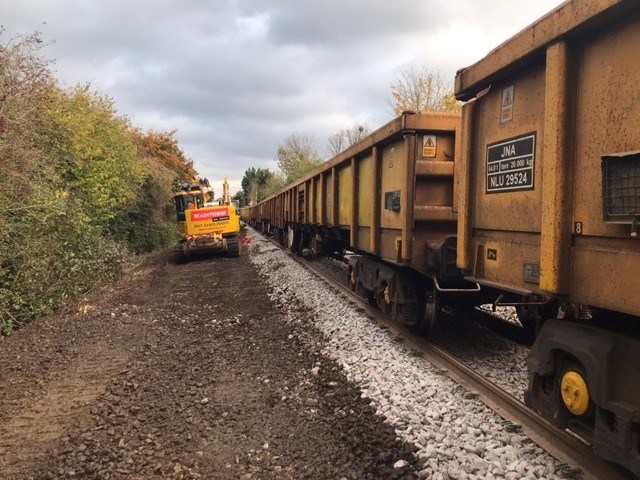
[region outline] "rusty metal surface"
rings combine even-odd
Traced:
[[[258,221],[270,221],[273,226],[283,230],[291,222],[327,227],[339,227],[342,231],[341,238],[348,238],[351,246],[363,251],[377,254],[387,261],[407,265],[422,273],[429,274],[433,266],[427,263],[430,252],[447,237],[456,234],[457,215],[454,211],[454,157],[459,148],[460,115],[430,112],[425,114],[404,114],[381,128],[278,193],[268,198],[258,206]]]
[[[402,213],[407,208],[406,199],[405,181],[407,173],[407,154],[403,139],[398,139],[390,145],[385,145],[382,149],[381,174],[381,197],[377,200],[382,202],[381,221],[381,228],[394,229],[402,229]],[[399,192],[400,198],[400,211],[396,212],[384,207],[385,195],[393,192]]]
[[[459,224],[459,264],[477,278],[519,289],[538,290],[538,285],[523,281],[524,263],[540,264],[540,234],[542,222],[542,183],[543,167],[540,160],[544,155],[543,131],[544,127],[545,71],[544,64],[536,64],[534,68],[518,77],[510,77],[497,84],[490,92],[475,101],[465,112],[465,128],[463,132],[463,166],[461,188],[458,212],[461,217]],[[507,175],[500,177],[501,191],[489,193],[489,180],[488,165],[489,147],[498,149],[500,156],[503,142],[533,136],[534,164],[527,173],[532,189],[511,191]],[[503,96],[505,91],[512,87],[512,103],[511,120],[501,121]]]
[[[473,205],[471,201],[473,193],[472,182],[476,169],[472,159],[475,136],[473,128],[475,116],[475,101],[470,101],[462,106],[461,132],[459,136],[459,154],[454,165],[455,173],[454,183],[457,200],[457,206],[456,210],[458,217],[457,232],[458,236],[457,245],[457,266],[464,271],[470,271],[472,267],[472,225]]]
[[[637,150],[640,144],[640,66],[636,52],[640,51],[640,9],[627,6],[607,10],[606,22],[588,36],[568,37],[548,45],[545,55],[515,74],[492,78],[492,88],[465,108],[460,185],[459,264],[475,278],[511,289],[567,296],[571,300],[634,315],[640,314],[640,302],[636,300],[638,288],[637,273],[640,242],[631,236],[631,225],[605,222],[603,210],[602,156]],[[533,188],[516,191],[489,191],[489,146],[528,134],[535,134],[535,144]],[[505,93],[510,87],[511,108],[504,110]],[[593,278],[608,278],[607,289]],[[615,12],[626,14],[619,18],[611,17]],[[587,8],[578,0],[574,7]]]
[[[350,165],[343,166],[337,169],[338,181],[338,203],[339,215],[338,224],[345,227],[351,226],[351,202],[354,194],[352,186],[353,184],[353,177]]]
[[[573,247],[571,257],[572,298],[577,302],[596,306],[634,315],[640,315],[640,284],[640,241],[636,240],[631,241],[630,245],[621,245],[619,249],[614,245],[603,246],[599,243],[583,239],[584,241]],[[633,252],[629,247],[635,247]]]
[[[372,202],[371,219],[371,233],[369,236],[370,241],[368,251],[375,255],[379,254],[380,232],[381,202],[376,201]],[[379,194],[381,182],[381,161],[378,147],[374,146],[371,153],[373,165],[372,166],[372,170],[373,176],[371,185],[369,186],[371,198],[375,199]]]
[[[359,162],[355,156],[350,159],[350,169],[352,173],[351,181],[352,181],[351,187],[352,195],[350,203],[350,224],[349,228],[350,240],[350,246],[358,246],[358,236],[359,230],[357,221],[358,219],[358,200],[357,202],[358,194],[357,190],[358,188]]]
[[[636,14],[634,21],[627,21],[613,29],[603,32],[579,51],[579,79],[580,93],[577,100],[576,145],[575,193],[574,212],[575,221],[581,221],[584,235],[621,237],[626,239],[629,235],[629,228],[622,225],[607,224],[602,221],[602,211],[601,156],[618,152],[638,150],[640,145],[640,65],[637,54],[640,50],[640,14]]]
[[[487,146],[525,135],[536,134],[535,159],[544,158],[543,130],[544,120],[545,79],[544,64],[539,64],[519,77],[511,77],[500,82],[486,95],[475,101],[474,127],[476,134],[476,139],[470,160],[473,164],[475,171],[473,182],[474,228],[491,229],[505,231],[540,231],[542,192],[540,185],[542,177],[542,166],[540,161],[535,162],[533,190],[490,194],[485,194],[487,187]],[[513,101],[513,120],[504,123],[500,122],[503,89],[514,86]]]
[[[460,120],[460,115],[456,113],[430,112],[423,114],[405,114],[395,119],[378,129],[361,141],[353,145],[344,151],[307,174],[302,178],[286,186],[284,190],[288,190],[305,182],[321,173],[337,166],[343,166],[349,162],[352,157],[361,155],[363,151],[370,151],[374,146],[383,144],[389,139],[399,134],[405,130],[444,132],[451,132],[459,128]]]
[[[359,158],[358,174],[358,196],[357,194],[358,206],[357,211],[358,217],[357,224],[361,227],[370,227],[372,219],[373,205],[376,203],[371,186],[374,180],[373,159],[371,155]]]
[[[571,181],[571,157],[569,148],[572,144],[572,139],[569,133],[569,95],[570,71],[568,47],[565,42],[559,42],[550,46],[547,51],[544,129],[544,160],[541,190],[543,190],[540,273],[540,289],[553,294],[565,294],[569,292],[569,274],[570,256],[566,255],[571,245],[570,207],[573,195]]]

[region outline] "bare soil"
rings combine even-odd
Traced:
[[[392,428],[382,421],[334,363],[320,354],[322,340],[313,328],[313,314],[300,309],[304,327],[290,325],[272,303],[266,289],[244,250],[241,258],[204,257],[180,265],[170,261],[169,252],[155,255],[117,284],[97,291],[61,313],[35,322],[0,343],[0,479],[39,479],[76,478],[107,479],[403,479],[416,478],[411,445],[400,445]],[[394,469],[396,461],[405,459],[409,465]]]

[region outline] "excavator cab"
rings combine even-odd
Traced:
[[[205,203],[203,193],[199,191],[183,191],[175,193],[174,198],[174,202],[176,210],[178,222],[182,221],[186,221],[185,214],[185,210],[203,208]]]

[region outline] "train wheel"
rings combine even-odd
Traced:
[[[357,285],[357,291],[358,295],[364,299],[366,299],[368,303],[372,305],[376,305],[375,295],[373,291],[367,289],[362,283],[363,282],[358,282]]]
[[[593,402],[590,396],[590,392],[584,368],[576,362],[566,362],[560,370],[557,379],[558,395],[564,409],[574,418],[588,418],[593,411]]]
[[[586,375],[584,368],[576,361],[567,361],[562,364],[555,379],[555,413],[552,422],[560,428],[568,428],[589,442],[593,438],[595,405],[591,397]]]
[[[427,335],[434,328],[440,312],[440,307],[436,290],[435,288],[426,292],[423,310],[418,316],[416,323],[411,328],[412,331],[420,335]]]
[[[572,368],[565,371],[559,378],[560,394],[565,408],[574,416],[583,416],[589,409],[590,404],[589,389],[583,374],[576,369]]]
[[[391,312],[391,304],[392,304],[390,287],[383,281],[375,297],[377,306],[384,314],[389,315]]]

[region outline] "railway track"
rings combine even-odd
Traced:
[[[470,395],[478,399],[504,419],[506,426],[522,433],[567,466],[563,476],[567,478],[578,478],[588,480],[608,479],[619,480],[634,478],[619,468],[595,456],[589,445],[569,432],[560,430],[548,422],[520,401],[509,394],[456,358],[441,347],[431,343],[424,338],[414,334],[407,328],[385,316],[382,312],[351,291],[345,283],[336,279],[311,261],[293,254],[283,249],[290,257],[322,279],[333,288],[346,295],[369,315],[422,354],[425,359],[447,374],[450,378],[468,391]],[[581,471],[577,471],[569,465],[578,465]],[[280,244],[272,240],[273,244],[281,248]]]

